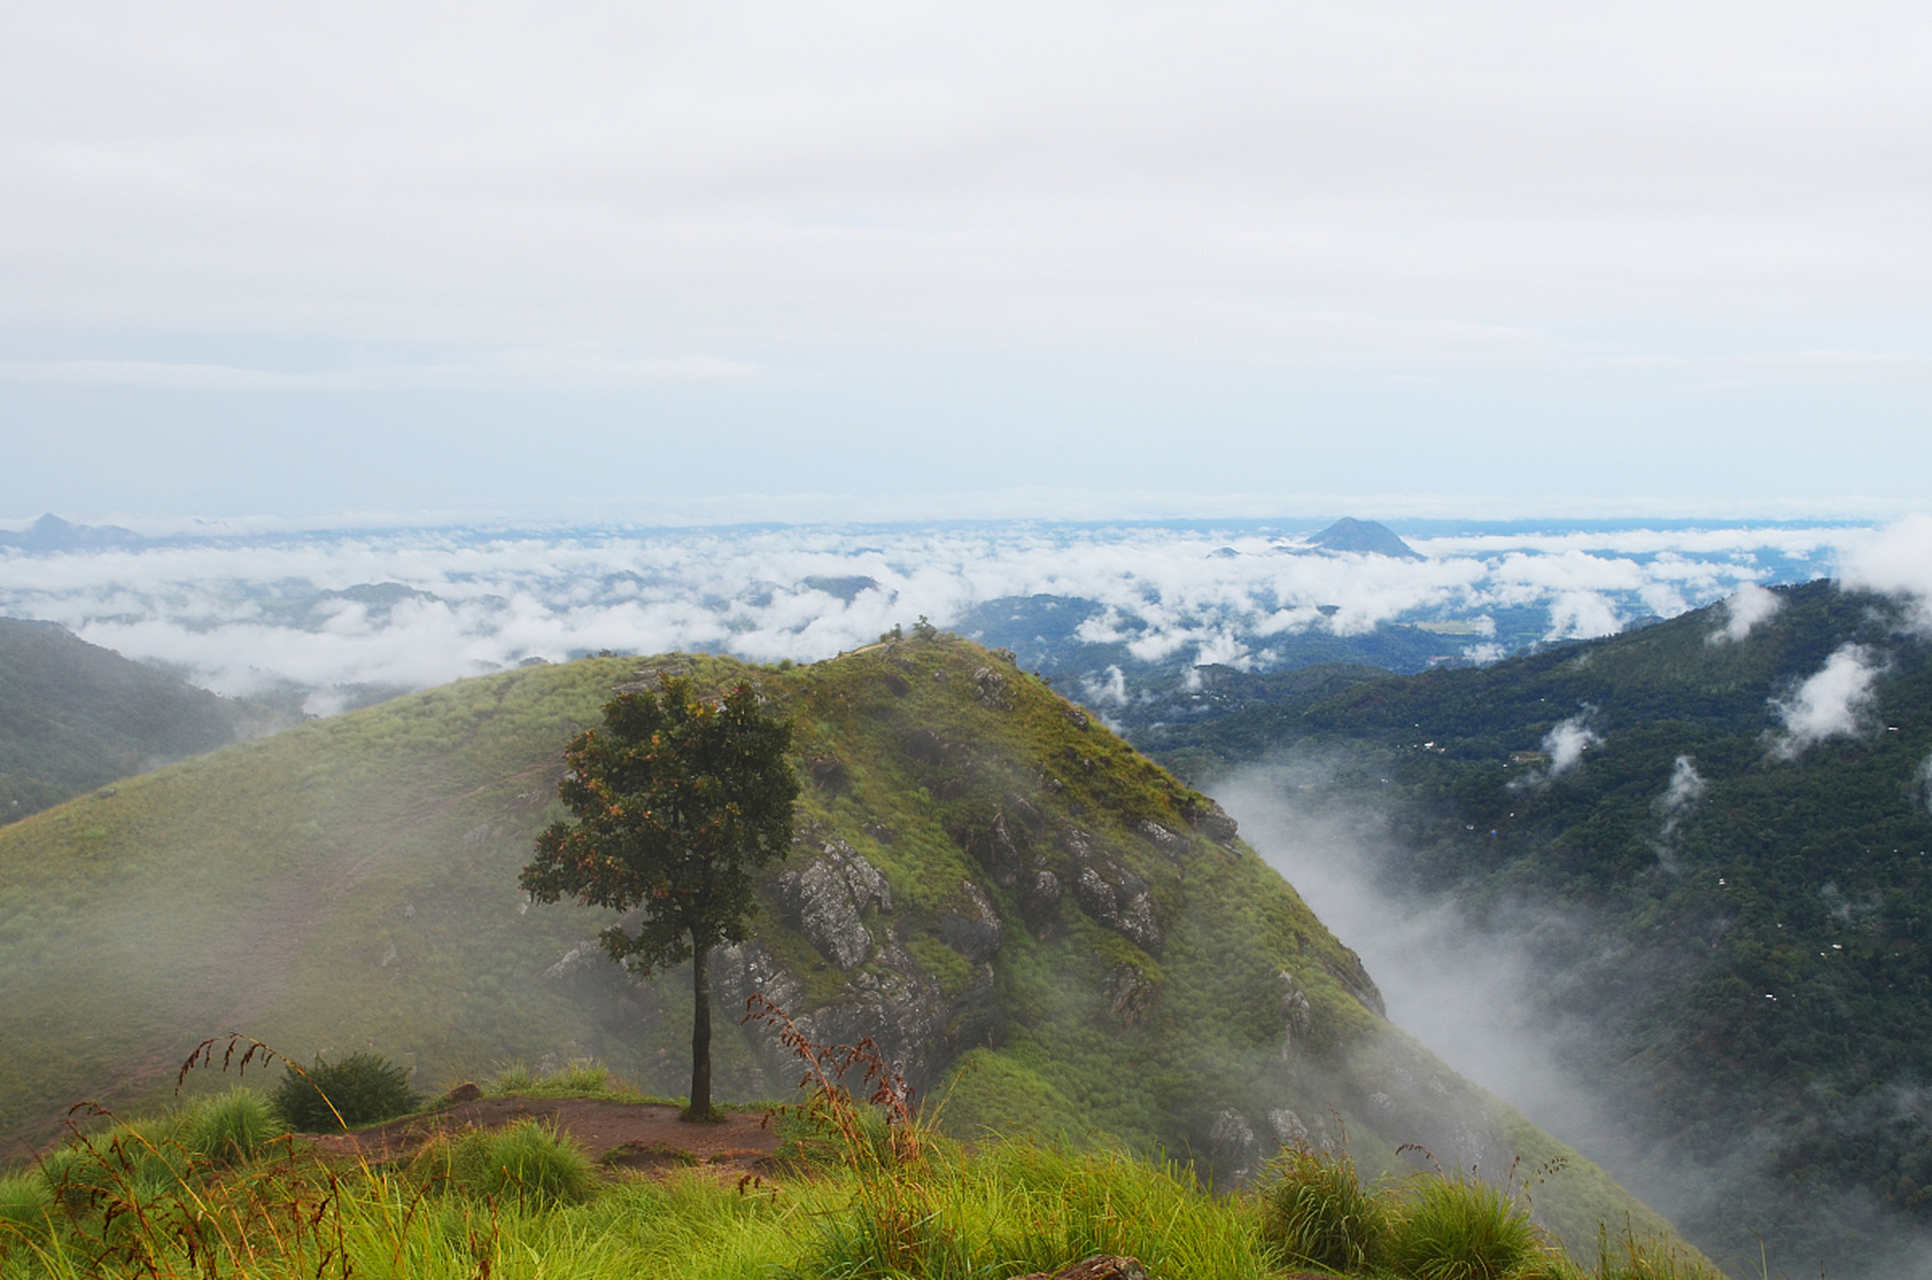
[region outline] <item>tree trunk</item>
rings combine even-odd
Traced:
[[[689,1108],[686,1117],[695,1120],[709,1120],[712,1111],[710,1042],[711,1038],[711,993],[708,968],[709,948],[694,941],[694,1018],[692,1038],[692,1071]]]

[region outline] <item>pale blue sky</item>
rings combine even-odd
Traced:
[[[300,521],[372,511],[538,516],[1069,514],[1067,489],[1098,505],[1264,509],[1483,514],[1611,510],[1884,516],[1921,506],[1932,465],[1932,165],[1927,164],[1932,15],[1911,3],[1618,5],[1583,15],[1541,4],[579,5],[568,19],[527,4],[109,4],[82,0],[0,14],[0,521],[270,514]]]

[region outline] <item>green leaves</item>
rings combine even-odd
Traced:
[[[665,676],[656,690],[620,694],[605,706],[604,726],[576,735],[565,750],[568,771],[558,793],[576,820],[554,824],[537,837],[537,858],[523,868],[518,883],[540,901],[554,902],[568,896],[590,905],[638,913],[637,921],[606,930],[602,937],[610,956],[644,973],[680,962],[698,948],[744,939],[755,905],[753,886],[758,869],[787,853],[798,786],[790,765],[791,725],[762,713],[756,692],[744,681],[715,703],[700,700],[686,679]]]

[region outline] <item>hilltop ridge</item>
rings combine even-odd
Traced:
[[[173,766],[0,830],[0,961],[12,1028],[0,1084],[5,1123],[32,1135],[81,1093],[126,1103],[149,1095],[199,1036],[233,1027],[257,1034],[296,1058],[371,1047],[398,1057],[428,1085],[511,1061],[598,1056],[650,1090],[675,1091],[685,1063],[687,972],[640,984],[604,960],[592,943],[604,913],[522,902],[513,885],[536,832],[554,816],[561,745],[616,689],[678,670],[708,688],[746,677],[793,723],[805,789],[794,851],[763,886],[756,939],[718,961],[719,1025],[728,1028],[752,988],[778,999],[819,1040],[873,1035],[957,1131],[1107,1132],[1136,1147],[1187,1152],[1223,1181],[1253,1170],[1278,1142],[1348,1136],[1365,1168],[1399,1168],[1404,1141],[1500,1177],[1514,1160],[1568,1159],[1571,1172],[1538,1201],[1539,1214],[1574,1241],[1627,1213],[1661,1233],[1668,1229],[1585,1161],[1446,1068],[1382,1017],[1373,979],[1215,808],[1037,679],[972,643],[941,635],[892,641],[810,667],[753,668],[721,658],[589,659],[463,681]],[[720,1097],[771,1097],[794,1078],[758,1031],[738,1030],[714,1045]]]

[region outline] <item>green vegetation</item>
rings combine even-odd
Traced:
[[[306,1071],[288,1063],[283,1078],[271,1098],[275,1112],[289,1129],[306,1133],[329,1132],[381,1122],[413,1111],[421,1100],[410,1087],[406,1071],[385,1057],[365,1051],[351,1054],[332,1064],[318,1057]]]
[[[1339,1271],[1364,1270],[1383,1253],[1390,1228],[1388,1205],[1360,1182],[1352,1158],[1345,1153],[1325,1156],[1301,1145],[1284,1149],[1262,1179],[1259,1193],[1262,1238],[1279,1251],[1284,1261]]]
[[[184,1139],[196,1108],[76,1139],[36,1168],[0,1181],[0,1278],[66,1280],[71,1277],[342,1276],[688,1276],[1005,1277],[1054,1269],[1096,1254],[1132,1255],[1165,1280],[1268,1280],[1310,1264],[1283,1251],[1272,1206],[1288,1201],[1287,1185],[1305,1181],[1364,1203],[1373,1253],[1324,1270],[1365,1280],[1716,1280],[1693,1256],[1652,1245],[1600,1246],[1598,1267],[1588,1272],[1528,1228],[1520,1200],[1427,1172],[1363,1189],[1346,1159],[1299,1150],[1270,1168],[1255,1194],[1216,1195],[1185,1166],[1102,1148],[1007,1139],[968,1148],[933,1131],[885,1089],[883,1106],[860,1103],[829,1077],[838,1055],[800,1043],[813,1086],[785,1123],[817,1136],[810,1166],[735,1184],[680,1166],[659,1176],[604,1173],[572,1142],[533,1122],[437,1138],[412,1156],[379,1165],[317,1155],[289,1140],[222,1167],[202,1160]]]
[[[433,1183],[447,1182],[467,1196],[496,1200],[511,1199],[541,1205],[579,1203],[590,1198],[596,1187],[596,1169],[587,1155],[572,1142],[535,1120],[523,1120],[499,1130],[473,1130],[431,1144],[413,1161],[412,1172]]]
[[[1454,898],[1473,917],[1533,948],[1534,972],[1548,976],[1540,1017],[1595,1027],[1599,1040],[1571,1065],[1604,1092],[1654,1166],[1714,1170],[1682,1226],[1714,1253],[1825,1261],[1836,1275],[1877,1268],[1891,1241],[1872,1205],[1932,1228],[1932,1113],[1922,1100],[1932,1079],[1932,870],[1925,767],[1932,754],[1932,660],[1893,603],[1821,582],[1777,592],[1783,607],[1742,641],[1711,642],[1725,622],[1720,609],[1475,670],[1441,671],[1304,692],[1145,741],[1163,757],[1206,779],[1239,762],[1268,759],[1305,810],[1372,808],[1385,819],[1381,873],[1391,886]],[[1773,709],[1847,646],[1862,646],[1881,670],[1853,731],[1795,753],[1776,750],[1783,724]],[[1567,720],[1597,736],[1573,768],[1554,777],[1546,738]]]
[[[1608,1221],[1668,1239],[1668,1228],[1592,1166],[1453,1073],[1379,1016],[1373,982],[1288,885],[1239,840],[1207,801],[1033,677],[974,644],[919,630],[828,662],[775,670],[712,657],[604,658],[526,668],[398,699],[128,780],[111,799],[69,804],[0,830],[0,981],[8,992],[8,1034],[0,1052],[0,1125],[45,1142],[78,1096],[128,1111],[172,1086],[175,1067],[211,1028],[240,1026],[302,1061],[381,1049],[430,1090],[489,1076],[497,1063],[598,1060],[649,1095],[682,1093],[694,1021],[687,968],[637,983],[607,961],[597,939],[615,913],[571,905],[535,909],[512,888],[541,831],[563,818],[560,745],[595,722],[616,688],[678,674],[706,693],[746,682],[795,728],[791,759],[801,782],[793,853],[759,880],[755,943],[720,959],[713,1085],[724,1101],[784,1096],[798,1078],[763,1026],[737,1026],[749,990],[783,992],[787,1012],[844,1038],[875,1034],[947,1134],[963,1140],[1041,1134],[1079,1152],[1169,1153],[1181,1178],[1230,1189],[1299,1129],[1316,1144],[1346,1125],[1357,1163],[1370,1178],[1413,1171],[1397,1147],[1420,1140],[1450,1163],[1527,1161],[1569,1161],[1537,1198],[1536,1219],[1580,1248]],[[850,890],[838,949],[807,927],[805,872]],[[604,1196],[558,1214],[602,1213]]]
[[[222,698],[170,675],[79,639],[57,624],[0,618],[0,824],[9,823],[167,761],[212,751],[247,736],[261,734],[284,722],[267,709]]]

